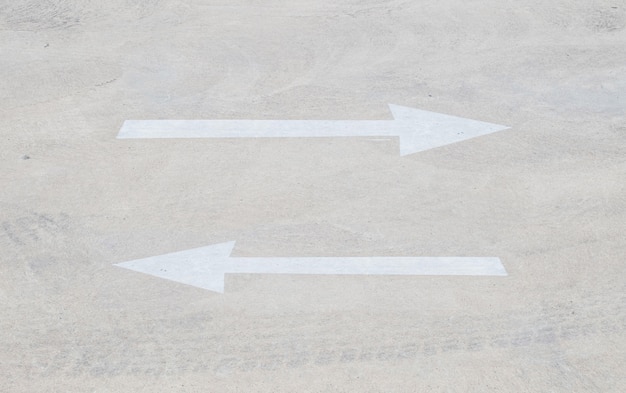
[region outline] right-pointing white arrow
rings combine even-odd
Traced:
[[[491,257],[342,257],[252,258],[230,257],[235,241],[224,243],[125,262],[115,265],[132,270],[221,293],[224,293],[224,275],[232,273],[315,275],[450,275],[473,276],[506,276],[507,273],[499,258]]]
[[[306,137],[345,137],[368,136],[399,136],[400,152],[402,156],[500,131],[509,128],[505,126],[390,104],[389,107],[393,115],[394,120],[221,120],[126,120],[119,132],[117,137],[121,139],[128,138],[197,138]]]

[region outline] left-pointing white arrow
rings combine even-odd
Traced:
[[[431,112],[390,104],[389,107],[393,115],[394,120],[220,120],[126,120],[119,132],[117,137],[121,139],[128,138],[208,138],[299,137],[347,137],[370,136],[394,136],[399,138],[400,152],[402,156],[500,131],[509,128],[505,126]]]
[[[450,275],[473,276],[506,276],[507,273],[499,258],[491,257],[337,257],[255,258],[230,257],[235,241],[124,262],[115,265],[131,270],[221,293],[224,293],[224,275],[228,273],[316,275]]]

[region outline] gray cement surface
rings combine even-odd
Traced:
[[[626,2],[622,0],[347,1],[83,0],[0,0],[0,392],[626,392]],[[400,158],[396,141],[365,138],[294,139],[116,140],[117,132],[125,119],[389,119],[388,102],[510,126],[508,130]],[[428,277],[227,275],[224,295],[121,269],[114,263],[235,240],[234,256],[499,256],[509,273],[508,277]]]

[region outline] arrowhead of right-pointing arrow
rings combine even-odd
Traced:
[[[501,125],[416,109],[397,105],[388,104],[393,115],[395,130],[399,137],[401,157],[403,156],[469,139],[507,129],[510,127]]]
[[[228,258],[236,242],[232,241],[193,249],[156,256],[134,260],[117,264],[117,266],[169,280],[209,290],[220,293],[224,293],[224,276],[228,269]]]

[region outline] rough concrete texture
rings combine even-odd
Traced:
[[[435,1],[375,0],[233,0],[0,0],[0,392],[625,392],[626,386],[626,6],[625,0],[445,0]],[[388,102],[510,126],[509,130],[400,158],[394,138],[117,140],[117,132],[125,119],[389,119]],[[427,277],[228,275],[223,295],[125,270],[114,263],[235,240],[234,256],[499,256],[509,277]]]

